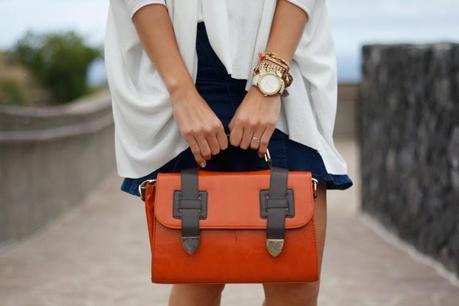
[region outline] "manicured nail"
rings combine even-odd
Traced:
[[[206,166],[206,162],[204,161],[199,165],[203,168]]]

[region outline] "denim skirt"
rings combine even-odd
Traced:
[[[198,67],[196,83],[196,89],[223,123],[226,132],[229,133],[228,125],[236,110],[247,92],[245,89],[246,79],[234,79],[228,74],[226,69],[212,48],[209,42],[204,22],[198,22],[196,46],[198,58]],[[352,186],[353,182],[348,175],[334,175],[327,172],[320,154],[314,149],[289,139],[288,135],[276,128],[271,136],[268,147],[272,161],[273,166],[283,167],[292,170],[304,170],[311,171],[313,176],[328,189],[346,189]],[[203,169],[213,171],[255,171],[269,168],[264,159],[259,157],[257,149],[245,149],[229,144],[226,150],[221,150],[219,154],[212,156],[210,160],[206,160],[206,165]],[[134,195],[138,196],[138,185],[146,179],[154,179],[159,172],[178,172],[182,169],[195,167],[199,167],[196,162],[189,146],[183,151],[161,167],[141,178],[124,178],[121,185],[121,190]]]

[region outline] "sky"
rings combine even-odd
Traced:
[[[360,79],[360,50],[363,43],[425,42],[452,41],[459,42],[459,0],[326,0],[331,20],[337,54],[338,66],[338,73],[340,81],[356,81]],[[109,0],[0,0],[0,49],[9,48],[28,28],[37,31],[75,30],[83,35],[90,44],[102,46]],[[100,62],[95,69],[96,78],[100,77],[102,68]]]

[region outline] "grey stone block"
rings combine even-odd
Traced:
[[[459,45],[454,43],[420,44],[364,45],[363,50],[363,80],[360,91],[360,114],[359,135],[362,146],[362,209],[373,215],[399,236],[413,244],[417,249],[438,259],[454,272],[459,273],[459,93]]]

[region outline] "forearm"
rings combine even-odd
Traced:
[[[266,49],[266,51],[273,52],[290,64],[294,53],[297,47],[309,17],[301,8],[286,0],[278,0],[274,16]]]
[[[168,90],[171,95],[175,93],[179,90],[194,90],[194,82],[188,71],[179,51],[173,27],[166,6],[159,4],[153,4],[144,6],[136,12],[132,18],[136,28],[139,38],[143,45],[150,59],[153,63],[161,76]]]

